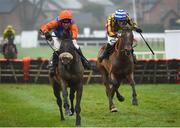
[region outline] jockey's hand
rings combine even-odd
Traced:
[[[51,41],[52,41],[52,37],[50,33],[49,32],[45,32],[47,33],[44,33],[46,40]]]
[[[136,32],[141,33],[142,33],[142,31],[139,27],[138,29],[137,27]]]
[[[40,28],[39,33],[40,35],[44,35],[44,33]]]
[[[113,44],[117,42],[118,38],[114,38],[110,40],[111,44]]]

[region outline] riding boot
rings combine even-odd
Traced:
[[[55,74],[55,71],[58,64],[58,58],[59,52],[57,51],[56,50],[53,54],[49,64],[50,75],[52,78]]]
[[[77,53],[80,55],[82,63],[85,69],[90,69],[90,65],[88,61],[84,56],[80,48],[78,49],[76,49]]]
[[[134,64],[137,64],[137,59],[135,54],[133,54],[133,60]]]
[[[98,59],[100,63],[101,63],[103,59],[108,59],[110,54],[111,54],[113,50],[113,46],[108,43],[104,51],[99,57]]]
[[[135,53],[134,55],[134,50],[132,50],[133,60],[134,64],[138,63],[137,62],[137,59]]]

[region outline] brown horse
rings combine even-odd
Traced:
[[[74,106],[73,102],[75,95],[75,91],[76,93],[76,103],[75,107],[76,117],[76,125],[80,125],[81,124],[81,120],[80,113],[81,109],[80,105],[83,89],[83,76],[84,70],[80,57],[76,51],[75,50],[73,43],[71,39],[63,39],[61,42],[61,47],[59,53],[59,59],[58,66],[56,69],[56,75],[50,79],[53,86],[54,94],[57,100],[57,103],[59,107],[60,114],[61,120],[64,120],[64,117],[62,107],[62,100],[60,94],[61,90],[62,92],[63,98],[65,111],[65,115],[73,115],[74,111]],[[70,97],[71,108],[69,108],[68,95],[67,87],[70,87]]]
[[[4,57],[4,58],[9,59],[16,59],[17,57],[17,50],[16,45],[12,43],[9,41],[7,41],[3,46],[2,50]]]
[[[114,50],[112,54],[110,55],[108,59],[104,59],[101,63],[98,61],[97,60],[97,65],[100,70],[101,74],[102,74],[103,82],[106,88],[106,95],[108,96],[109,100],[109,108],[111,112],[115,112],[118,110],[117,109],[113,103],[113,97],[116,91],[116,95],[119,101],[124,101],[124,97],[119,93],[118,89],[122,80],[127,79],[130,84],[132,88],[132,98],[133,96],[132,103],[134,105],[138,105],[138,102],[136,96],[135,84],[134,77],[134,67],[132,51],[133,49],[132,44],[133,46],[133,36],[132,29],[128,27],[125,27],[122,31],[120,36],[114,46]],[[100,50],[98,54],[98,58],[100,56],[105,49],[106,46],[103,46]]]

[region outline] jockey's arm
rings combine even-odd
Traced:
[[[58,22],[55,20],[53,20],[44,25],[42,25],[41,30],[43,33],[46,33],[52,30],[52,29],[57,27],[58,26]]]
[[[72,40],[74,45],[76,49],[79,49],[80,48],[78,44],[77,43],[78,32],[78,28],[76,24],[72,24],[71,28],[72,34]]]
[[[138,27],[137,25],[127,13],[127,22],[131,27],[132,25],[132,27],[135,32]]]
[[[116,24],[112,21],[112,17],[110,15],[107,20],[107,24],[106,25],[107,29],[107,33],[109,37],[116,37],[116,33],[112,31],[112,26]]]
[[[71,28],[72,34],[72,39],[75,39],[76,40],[78,36],[78,28],[76,24],[72,24]]]

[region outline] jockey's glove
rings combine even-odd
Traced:
[[[118,38],[114,37],[116,38],[112,38],[110,41],[111,46],[112,45],[117,42]]]
[[[52,37],[50,33],[49,32],[45,32],[47,33],[44,33],[46,40],[51,41],[52,41]]]
[[[40,34],[44,34],[42,30],[40,28],[39,33]]]
[[[136,32],[141,33],[142,33],[142,31],[139,27],[138,29],[137,27]]]

